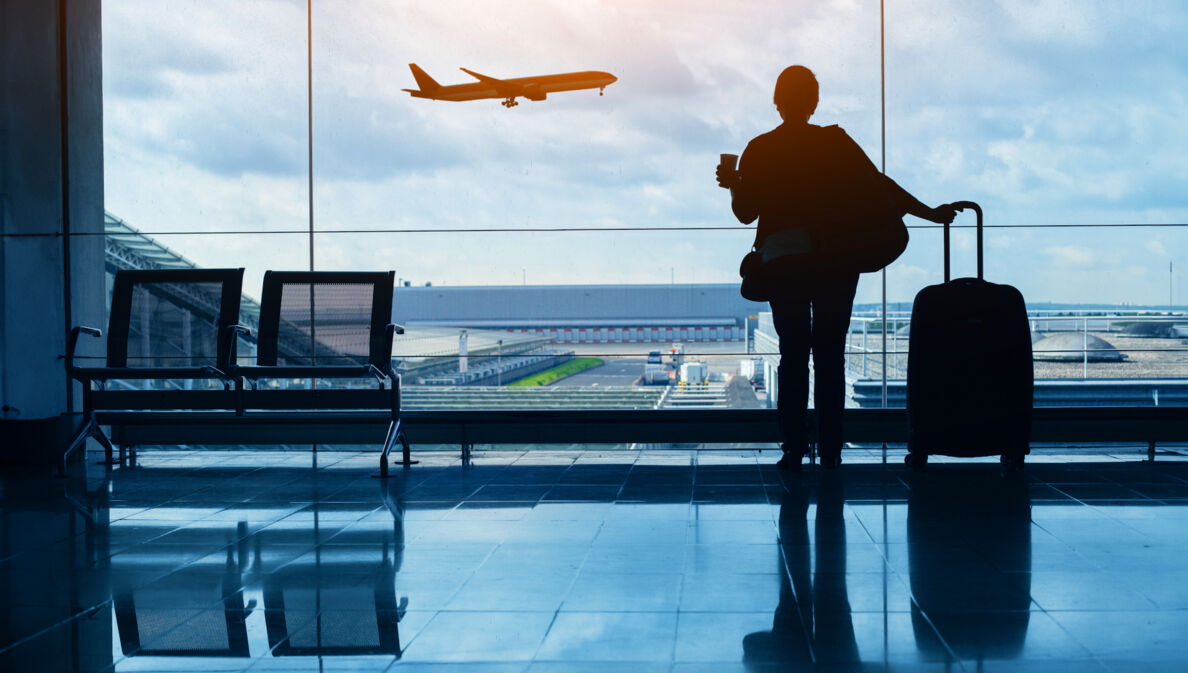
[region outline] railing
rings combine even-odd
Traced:
[[[885,358],[882,350],[881,319],[857,316],[851,318],[850,330],[847,335],[846,360],[846,371],[848,375],[861,379],[881,378],[885,359],[888,365],[887,379],[899,379],[906,378],[906,344],[902,344],[900,338],[895,334],[897,329],[910,323],[910,313],[906,318],[901,320],[891,316],[887,319],[889,326],[887,337],[888,353],[889,357]],[[855,328],[860,325],[860,331]],[[890,329],[893,324],[896,328]]]
[[[1152,334],[1134,334],[1135,337],[1179,341],[1173,344],[1153,342],[1152,347],[1140,349],[1118,348],[1118,352],[1149,352],[1188,353],[1188,312],[1165,312],[1153,315],[1150,311],[1030,310],[1028,314],[1032,332],[1041,337],[1053,334],[1075,332],[1083,335],[1080,348],[1043,351],[1048,354],[1063,353],[1078,355],[1082,366],[1081,378],[1088,379],[1092,354],[1102,351],[1089,347],[1089,338],[1093,333],[1124,334],[1127,328],[1138,323],[1151,324],[1161,328],[1150,330]],[[853,314],[847,339],[846,370],[848,376],[861,380],[881,379],[884,358],[888,364],[887,380],[901,380],[906,378],[907,358],[907,343],[910,333],[902,331],[910,325],[911,312],[888,312],[886,320],[888,326],[886,359],[882,350],[882,318],[867,311]],[[1152,377],[1114,377],[1138,381]]]

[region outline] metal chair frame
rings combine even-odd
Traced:
[[[105,367],[80,367],[74,362],[78,338],[83,334],[100,338],[104,332],[97,327],[75,326],[69,336],[64,363],[70,378],[83,386],[83,423],[75,432],[63,453],[61,469],[64,474],[71,454],[85,445],[87,438],[94,437],[105,448],[105,464],[113,464],[113,445],[96,420],[96,411],[134,409],[143,410],[210,409],[234,409],[233,379],[229,373],[231,361],[225,356],[234,353],[235,334],[232,328],[238,321],[244,269],[120,270],[115,275],[108,329]],[[127,363],[133,293],[137,286],[159,283],[218,283],[221,287],[217,307],[217,350],[211,362],[185,367],[129,367]],[[105,390],[105,382],[116,379],[147,380],[172,379],[217,380],[223,383],[223,390]],[[195,295],[181,300],[192,309],[203,302],[210,311],[216,303]]]
[[[255,365],[231,365],[231,373],[235,380],[237,415],[251,414],[246,410],[299,411],[384,410],[389,413],[389,425],[380,459],[380,478],[388,478],[388,456],[398,441],[402,447],[402,466],[415,464],[402,424],[400,412],[400,378],[391,365],[392,342],[395,334],[404,334],[404,327],[390,322],[395,272],[353,272],[267,271],[263,282],[259,331],[257,335],[257,360]],[[320,365],[316,363],[316,340],[312,349],[310,365],[278,365],[281,348],[281,307],[284,287],[290,284],[368,284],[373,287],[370,311],[369,346],[365,363]],[[372,378],[378,383],[375,389],[293,389],[274,390],[260,389],[257,382],[263,378],[302,379],[357,379]],[[251,333],[247,326],[237,325],[232,328],[240,333]],[[228,358],[234,362],[233,352]]]

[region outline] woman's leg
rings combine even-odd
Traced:
[[[812,308],[813,315],[811,340],[814,370],[814,403],[819,431],[818,448],[823,466],[838,462],[842,446],[842,411],[845,397],[844,358],[846,339],[858,278],[857,274],[822,278],[814,285]]]
[[[778,419],[786,452],[801,456],[807,451],[807,433],[806,414],[808,395],[808,360],[811,337],[810,306],[807,293],[794,288],[783,292],[770,300],[774,327],[779,337],[780,363],[778,370]]]

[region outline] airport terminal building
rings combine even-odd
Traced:
[[[758,312],[768,310],[766,305],[742,299],[737,284],[674,284],[670,285],[597,285],[414,287],[397,287],[394,296],[393,321],[404,325],[487,329],[537,335],[561,343],[641,343],[742,341],[748,330],[753,331]]]

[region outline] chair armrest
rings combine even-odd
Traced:
[[[405,330],[404,326],[396,323],[390,323],[386,325],[384,335],[384,346],[387,356],[388,367],[384,368],[388,371],[381,370],[374,365],[370,365],[373,370],[372,374],[380,381],[381,385],[385,379],[392,379],[394,387],[397,380],[391,369],[391,351],[394,338],[394,334],[404,334]]]
[[[211,365],[202,365],[201,370],[210,374],[226,383],[234,383],[234,378],[216,367]]]
[[[231,368],[236,364],[233,360],[236,350],[237,337],[241,335],[249,337],[252,333],[250,328],[244,325],[238,324],[227,325],[225,329],[228,335],[227,344],[227,351],[220,360],[226,367]]]
[[[384,381],[388,380],[389,376],[373,364],[368,364],[368,370],[371,375],[376,378],[376,380],[382,384]]]
[[[84,333],[97,338],[102,337],[102,330],[97,328],[82,326],[74,326],[71,331],[68,340],[65,361],[67,372],[74,372],[74,355],[78,339],[80,334]]]

